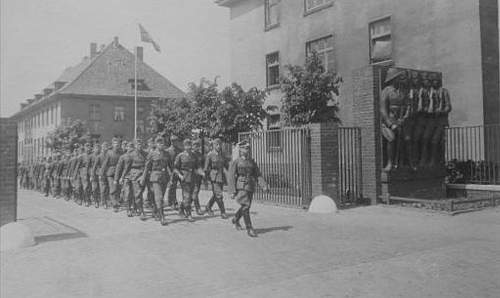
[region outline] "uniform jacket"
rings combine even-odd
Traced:
[[[213,151],[209,152],[206,158],[204,166],[204,171],[209,177],[210,181],[218,183],[226,183],[226,178],[225,171],[228,167],[228,163],[227,159],[223,156],[221,152]]]
[[[161,150],[155,149],[148,154],[147,161],[145,167],[145,173],[146,173],[145,177],[149,177],[148,178],[150,182],[157,182],[161,181],[166,182],[171,177],[172,173],[172,161],[169,154],[165,150]]]
[[[146,161],[147,159],[147,153],[142,150],[134,150],[128,154],[128,158],[124,159],[123,166],[123,170],[121,174],[121,178],[124,179],[136,180],[140,179],[144,177]]]
[[[262,185],[260,186],[265,188],[266,184],[256,163],[252,158],[242,159],[244,158],[239,157],[231,163],[228,173],[228,192],[233,194],[240,190],[244,190],[250,192],[255,192],[257,184]]]
[[[121,149],[118,149],[115,151],[112,149],[107,151],[104,160],[103,160],[100,172],[100,176],[113,177],[115,176],[116,167],[118,163],[118,161],[121,155]]]
[[[190,153],[183,151],[175,157],[174,168],[174,172],[178,175],[182,175],[184,178],[184,182],[188,183],[195,182],[196,177],[193,176],[196,175],[196,170],[201,168],[199,160],[192,152]]]

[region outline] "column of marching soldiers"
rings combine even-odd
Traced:
[[[254,191],[259,184],[266,192],[268,188],[256,163],[249,155],[249,142],[239,142],[239,158],[230,163],[222,153],[221,141],[218,137],[210,141],[211,149],[204,157],[201,148],[202,143],[199,138],[181,140],[173,134],[169,139],[170,145],[167,149],[165,137],[161,136],[149,139],[145,145],[140,138],[130,142],[112,138],[111,145],[107,142],[92,144],[88,143],[59,151],[47,158],[40,158],[36,163],[20,163],[18,176],[21,188],[39,191],[47,197],[63,198],[67,201],[73,200],[79,205],[100,207],[105,209],[112,208],[114,212],[120,212],[125,206],[127,217],[140,216],[141,221],[147,219],[145,209],[152,209],[152,217],[163,225],[168,225],[164,208],[170,208],[176,211],[190,222],[194,221],[192,214],[192,203],[197,215],[202,216],[206,214],[213,216],[212,206],[217,203],[221,218],[228,219],[223,200],[224,185],[228,183],[228,193],[241,205],[231,221],[237,230],[243,229],[239,222],[243,218],[248,235],[256,237],[250,217],[250,208]],[[200,205],[199,194],[203,179],[210,182],[212,195],[203,211]],[[182,191],[182,199],[178,202],[176,195],[178,184]]]

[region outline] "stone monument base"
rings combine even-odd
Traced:
[[[381,178],[382,186],[382,191],[383,197],[390,196],[423,199],[430,199],[437,200],[446,198],[446,187],[445,185],[446,169],[440,165],[439,167],[425,168],[414,170],[410,168],[402,168],[394,169],[389,172],[382,172]]]

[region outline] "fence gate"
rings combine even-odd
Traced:
[[[361,132],[359,127],[339,127],[338,138],[339,144],[338,148],[339,152],[339,195],[341,207],[347,207],[359,204],[362,199],[362,182],[361,159]]]
[[[310,142],[310,133],[308,128],[285,128],[283,129],[275,129],[258,132],[248,132],[239,134],[239,140],[248,140],[251,145],[251,154],[258,165],[264,178],[269,185],[270,189],[269,193],[264,193],[259,187],[255,194],[254,198],[261,201],[270,202],[279,205],[302,207],[308,206],[310,202],[312,194],[311,171]]]

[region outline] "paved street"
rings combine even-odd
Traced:
[[[123,212],[115,214],[108,210],[81,207],[69,201],[43,198],[37,193],[21,190],[18,197],[20,221],[31,226],[39,244],[33,247],[1,254],[1,297],[187,297],[460,297],[500,297],[500,208],[455,216],[451,216],[414,210],[380,206],[358,208],[342,211],[335,215],[313,215],[301,210],[255,204],[253,218],[259,237],[252,240],[245,232],[234,230],[229,221],[214,217],[203,217],[192,223],[181,220],[174,214],[169,215],[171,223],[164,228],[152,219],[142,223],[138,218],[128,219]],[[237,206],[226,199],[231,214]],[[208,195],[204,193],[202,203],[206,201]]]

